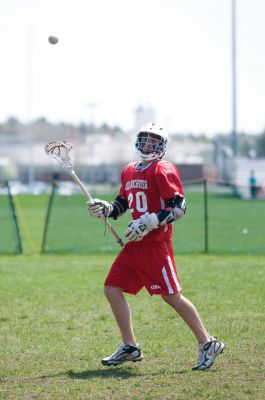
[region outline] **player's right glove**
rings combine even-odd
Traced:
[[[106,201],[98,199],[93,199],[93,201],[89,201],[87,202],[88,210],[91,216],[95,218],[97,218],[108,217],[111,213],[113,209],[113,205],[110,203],[109,203]]]

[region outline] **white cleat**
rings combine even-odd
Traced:
[[[199,345],[199,350],[198,348],[199,355],[197,364],[193,366],[192,370],[204,370],[210,368],[213,364],[214,361],[217,356],[223,352],[225,345],[216,338],[212,337],[211,340],[203,345]]]
[[[136,346],[128,345],[122,343],[118,348],[115,353],[109,356],[104,358],[101,362],[104,366],[116,366],[121,364],[125,362],[131,361],[134,362],[141,361],[143,358],[140,347],[138,344]]]

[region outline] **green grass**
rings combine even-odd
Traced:
[[[1,343],[0,356],[1,362],[0,373],[2,398],[7,399],[189,399],[264,399],[264,372],[265,321],[264,312],[264,256],[179,256],[177,260],[180,277],[185,289],[183,293],[196,304],[210,332],[222,338],[226,344],[226,349],[209,372],[192,372],[191,367],[196,360],[196,345],[192,334],[171,308],[161,301],[159,297],[150,297],[144,289],[137,297],[128,296],[134,317],[136,335],[142,346],[145,357],[141,363],[107,369],[100,365],[100,359],[114,350],[119,340],[118,332],[102,292],[103,279],[114,255],[66,256],[55,256],[26,255],[1,257],[0,282],[0,331]]]
[[[109,255],[100,253],[60,255],[40,255],[39,251],[48,196],[17,196],[16,201],[25,251],[21,256],[0,256],[0,399],[118,399],[150,399],[154,400],[161,399],[211,399],[215,400],[238,399],[260,400],[264,398],[265,297],[265,256],[256,254],[211,255],[195,254],[186,255],[177,254],[176,259],[184,293],[197,307],[210,333],[223,339],[227,348],[209,371],[192,372],[191,367],[196,361],[196,341],[181,319],[157,296],[150,297],[144,289],[136,296],[128,296],[134,318],[135,333],[142,346],[145,358],[141,363],[127,364],[114,368],[106,368],[100,365],[101,358],[111,353],[119,343],[119,334],[102,290],[105,275],[119,249],[116,244]],[[188,239],[196,232],[196,227],[183,228]],[[200,203],[195,201],[192,213],[201,212]],[[93,235],[89,234],[90,240],[100,240],[93,228]]]

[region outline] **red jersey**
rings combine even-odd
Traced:
[[[184,196],[183,189],[177,166],[170,162],[162,160],[156,160],[149,164],[145,167],[137,168],[138,163],[134,162],[130,163],[122,170],[121,177],[121,186],[119,194],[127,200],[132,215],[132,219],[137,219],[148,211],[150,213],[154,212],[158,213],[162,209],[169,208],[168,199],[173,198],[178,194]],[[150,232],[141,242],[163,241],[172,238],[172,224],[167,224]]]

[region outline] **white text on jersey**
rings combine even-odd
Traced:
[[[131,180],[127,182],[125,186],[125,190],[129,190],[133,188],[148,189],[147,180],[143,180],[135,179],[136,180]]]

